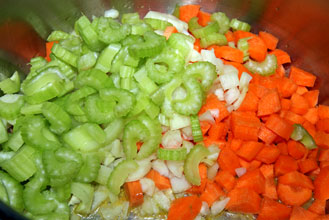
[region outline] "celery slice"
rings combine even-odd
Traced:
[[[267,55],[265,60],[262,62],[258,62],[251,60],[250,60],[244,64],[247,69],[251,72],[253,73],[257,73],[263,76],[268,76],[274,74],[276,70],[277,66],[277,59],[275,55],[273,54],[269,55]]]
[[[6,173],[0,170],[0,181],[7,192],[8,200],[7,204],[14,208],[15,210],[19,211],[23,211],[24,207],[23,198],[22,196],[23,192],[23,187],[14,179]]]
[[[185,160],[187,153],[187,152],[186,148],[181,147],[183,148],[171,149],[159,148],[157,154],[158,158],[162,160],[169,160],[178,161]]]

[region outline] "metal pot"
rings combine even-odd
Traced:
[[[318,76],[315,87],[320,89],[319,103],[329,104],[329,0],[204,0],[106,0],[0,0],[0,80],[2,74],[12,74],[14,69],[20,69],[24,74],[28,72],[28,60],[37,55],[45,55],[45,39],[52,30],[58,29],[66,31],[72,30],[75,20],[83,13],[90,18],[94,15],[99,16],[103,14],[106,9],[115,8],[122,13],[138,11],[142,17],[150,10],[171,13],[176,4],[200,4],[203,10],[209,12],[223,11],[231,18],[236,17],[250,23],[253,27],[252,31],[256,33],[260,30],[268,31],[280,39],[278,47],[286,51],[291,55],[293,64]],[[0,219],[20,219],[18,215],[5,205],[0,202]]]

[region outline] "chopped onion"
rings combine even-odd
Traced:
[[[199,52],[193,49],[192,49],[189,55],[188,56],[188,61],[193,62],[202,61],[203,59]]]
[[[181,136],[180,130],[173,130],[165,133],[162,138],[162,142],[161,143],[164,148],[179,148],[182,144],[183,140]]]
[[[246,172],[246,168],[244,167],[239,167],[241,168],[236,168],[235,171],[238,177],[239,177],[243,176]]]
[[[200,214],[203,216],[207,216],[210,212],[208,203],[204,201],[202,201],[202,206],[201,207]]]
[[[168,160],[167,162],[166,160],[167,166],[168,168],[173,175],[180,178],[183,176],[184,166],[183,168],[184,164],[184,161],[172,161]]]
[[[220,101],[224,101],[225,100],[224,95],[224,90],[221,88],[219,88],[215,90],[214,93]]]
[[[120,17],[119,16],[119,11],[115,9],[109,9],[111,10],[106,10],[104,13],[104,17],[114,18],[113,19]]]
[[[242,90],[241,94],[238,99],[233,105],[233,109],[236,110],[239,108],[243,101],[245,97],[248,90],[247,86],[246,88],[245,86]]]
[[[190,117],[183,115],[175,113],[174,113],[172,118],[170,120],[170,128],[171,130],[175,130],[190,126],[191,125],[190,121]]]
[[[211,209],[211,213],[212,215],[216,215],[223,211],[225,208],[230,199],[228,196],[227,198],[223,199],[224,200],[214,202],[212,205]]]
[[[144,178],[140,179],[140,182],[143,193],[145,193],[147,195],[152,196],[154,193],[155,189],[155,185],[154,181],[148,178]]]
[[[108,197],[109,191],[107,187],[105,186],[99,185],[96,189],[94,193],[94,196],[91,209],[93,211],[99,207]]]
[[[166,21],[170,23],[174,26],[175,26],[178,31],[178,32],[182,32],[187,30],[188,28],[188,24],[180,20],[176,17],[170,14],[167,14],[153,11],[149,11],[144,18],[150,18],[162,20]]]
[[[219,155],[220,151],[220,149],[218,145],[212,145],[208,147],[209,152],[210,150],[210,154],[211,155],[207,156],[207,160],[208,159],[216,161]]]
[[[187,150],[187,153],[189,153],[192,148],[193,148],[194,144],[188,141],[185,141],[184,139],[183,144],[183,148],[184,146]]]
[[[214,118],[218,118],[219,116],[219,109],[209,109],[209,110],[211,114]]]
[[[229,105],[233,103],[239,98],[240,94],[240,92],[238,88],[236,87],[232,88],[231,88],[224,94],[225,100]]]
[[[168,211],[170,207],[171,203],[167,196],[161,191],[157,191],[153,196],[154,199],[160,208],[165,211]]]
[[[210,50],[201,50],[201,55],[203,59],[203,61],[207,61],[215,65],[216,67],[216,72],[218,73],[222,73],[223,71],[223,66],[224,68],[223,61],[215,56],[214,49]]]
[[[127,182],[137,181],[138,180],[144,177],[150,170],[152,166],[151,159],[150,161],[147,157],[146,159],[140,160],[134,160],[137,162],[138,166],[137,170],[129,175],[126,181]]]
[[[150,215],[157,214],[161,211],[160,210],[157,204],[152,197],[148,196],[145,196],[144,199],[144,201],[142,205],[141,210],[142,215]]]
[[[189,126],[182,128],[181,131],[183,135],[183,138],[186,140],[193,140],[192,131],[192,130],[191,126]]]
[[[215,177],[218,171],[219,166],[218,163],[214,163],[214,165],[213,165],[207,169],[207,175],[208,179],[213,180]]]
[[[162,190],[166,196],[170,201],[174,201],[175,199],[175,197],[173,193],[172,189],[168,188],[170,189]]]
[[[231,65],[224,65],[223,68],[224,75],[234,75],[238,76],[239,71],[238,70],[238,69]]]
[[[251,77],[248,73],[244,72],[243,72],[240,78],[239,88],[241,91],[244,87],[248,87],[249,84],[252,79],[252,75]]]
[[[162,132],[167,132],[170,128],[167,126],[162,125],[161,128],[162,128]]]
[[[79,198],[73,195],[72,196],[69,202],[68,203],[69,206],[77,204],[79,204],[81,201]]]
[[[162,176],[169,177],[169,172],[168,168],[166,164],[163,160],[157,159],[152,162],[152,167],[155,171],[159,172]]]
[[[234,106],[232,105],[227,105],[226,108],[228,111],[229,112],[231,113],[234,109]]]
[[[220,81],[222,86],[225,91],[232,88],[237,88],[235,87],[239,86],[239,82],[238,73],[232,72],[228,74],[226,74],[220,75],[219,78]]]
[[[210,111],[208,109],[207,111],[200,115],[199,118],[200,121],[206,121],[212,124],[216,123],[215,122],[215,121]]]
[[[184,176],[180,178],[176,177],[171,178],[170,180],[173,192],[176,193],[180,193],[185,191],[189,189],[191,186],[187,180],[186,180],[185,176]]]

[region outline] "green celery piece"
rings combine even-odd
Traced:
[[[184,67],[185,62],[183,58],[182,58],[178,55],[172,50],[168,49],[166,49],[160,54],[153,58],[149,59],[146,63],[146,69],[150,78],[151,79],[155,82],[159,84],[165,83],[170,81],[174,76],[175,74],[180,72]]]
[[[248,23],[237,20],[239,19],[233,18],[235,19],[232,19],[230,23],[230,27],[234,30],[240,30],[249,32],[251,28],[251,27]]]
[[[136,12],[134,13],[126,13],[122,15],[121,23],[122,22],[124,24],[134,24],[139,23],[141,22],[139,14]]]
[[[186,148],[180,147],[182,148],[171,149],[159,148],[157,152],[157,155],[159,159],[164,160],[169,160],[178,161],[185,160],[187,155],[187,151]]]
[[[196,79],[201,81],[201,85],[203,89],[205,92],[209,90],[217,76],[216,70],[216,66],[209,62],[203,61],[198,61],[200,62],[193,63],[187,66],[185,71],[184,73],[185,75],[194,77]]]
[[[91,154],[83,154],[83,164],[75,179],[75,181],[85,183],[89,183],[95,181],[97,177],[99,169],[100,169],[100,163],[101,163],[100,159],[98,155],[93,153],[89,153]]]
[[[105,127],[104,131],[106,135],[105,142],[106,144],[110,144],[111,143],[120,136],[123,132],[125,126],[125,122],[124,119],[120,118],[117,118],[111,122]]]
[[[198,115],[191,115],[190,117],[192,132],[192,134],[194,142],[198,142],[203,140],[203,136]]]
[[[11,77],[4,80],[0,82],[0,89],[6,94],[12,94],[18,92],[19,92],[20,88],[20,78],[18,72],[16,71]]]
[[[106,135],[102,128],[96,124],[91,123],[87,123],[82,125],[81,125],[74,128],[67,133],[63,135],[63,139],[65,143],[72,147],[73,149],[78,150],[84,152],[88,152],[95,151],[101,147],[105,142]]]
[[[145,67],[143,67],[137,71],[134,75],[134,77],[138,83],[140,88],[147,94],[149,95],[156,91],[158,88],[158,86],[148,77],[147,72]]]
[[[4,125],[2,121],[0,121],[0,144],[4,143],[4,142],[8,141],[8,135],[6,126]]]
[[[188,23],[188,28],[190,32],[191,32],[198,29],[202,28],[203,27],[199,24],[198,19],[198,17],[194,17],[190,19]]]
[[[81,88],[85,86],[88,86],[93,88],[97,90],[108,87],[109,84],[108,84],[111,80],[106,73],[98,69],[92,68],[94,69],[90,69],[83,71],[80,72],[75,81],[75,85],[77,88]]]
[[[48,121],[50,124],[50,130],[55,133],[57,134],[61,134],[68,131],[72,126],[72,121],[70,117],[63,109],[63,108],[54,103],[48,102],[42,104],[42,113]]]
[[[13,178],[19,182],[25,181],[26,180],[30,178],[37,170],[37,169],[32,158],[35,151],[34,148],[26,145],[16,152],[14,156],[9,159],[4,161],[0,164],[1,168],[2,168],[10,174]]]
[[[22,198],[23,192],[23,186],[17,181],[11,177],[11,176],[4,172],[0,170],[0,181],[5,189],[7,193],[8,200],[7,204],[14,208],[16,210],[20,212],[23,211],[24,207],[23,196]]]
[[[23,139],[21,135],[21,131],[19,130],[20,131],[13,132],[13,133],[9,135],[9,137],[8,141],[4,144],[4,148],[9,148],[14,151],[16,151],[20,149],[23,145],[24,143]]]
[[[203,27],[198,23],[198,19],[197,17],[193,17],[188,23],[189,27],[189,31],[193,33],[193,35],[197,38],[203,38],[210,34],[219,32],[219,24],[215,21],[209,22],[207,26]]]
[[[277,59],[275,55],[274,54],[270,54],[269,56],[268,54],[263,62],[258,62],[251,60],[250,60],[243,65],[250,71],[250,72],[259,74],[263,76],[269,76],[275,73],[275,71],[277,68]]]
[[[149,136],[149,132],[147,127],[142,123],[138,120],[132,120],[125,126],[123,136],[123,148],[127,159],[132,159],[136,158],[137,154],[137,148],[136,144],[139,140],[140,141],[144,142],[147,138]]]
[[[192,37],[181,33],[172,33],[167,42],[168,46],[172,49],[176,50],[182,57],[184,59],[188,58],[187,57],[190,53],[193,48],[194,40]]]
[[[120,162],[114,169],[111,173],[110,177],[109,177],[107,185],[110,191],[111,192],[115,195],[117,195],[120,193],[120,189],[126,180],[129,174],[133,172],[138,168],[138,163],[133,160],[131,160],[127,159]]]
[[[70,51],[66,49],[58,44],[54,44],[51,50],[54,55],[58,58],[65,62],[65,63],[69,64],[74,67],[77,67],[78,56]]]
[[[66,202],[66,204],[71,197],[71,184],[69,183],[70,184],[66,184],[62,186],[57,187],[53,187],[49,190],[56,195],[56,199],[60,201],[61,202]]]
[[[225,36],[225,35],[218,33],[212,33],[202,38],[201,39],[200,44],[202,48],[206,48],[212,45],[217,45],[222,46],[227,45],[227,40]]]
[[[30,115],[41,114],[42,112],[42,104],[36,104],[34,105],[26,104],[21,108],[20,113],[24,115]]]
[[[121,48],[121,45],[119,44],[110,44],[102,51],[97,61],[95,68],[101,70],[101,71],[106,73],[110,71],[111,69],[111,65],[112,61]]]
[[[101,98],[99,94],[95,94],[88,96],[86,99],[84,108],[86,116],[89,122],[100,124],[108,123],[114,120],[116,116],[114,108],[115,108],[115,104],[116,104],[114,100],[105,100]]]
[[[96,64],[98,55],[94,52],[89,52],[79,57],[77,65],[78,70],[81,71],[87,70],[91,68]]]
[[[61,144],[57,139],[55,135],[50,132],[46,126],[46,124],[45,119],[44,119],[40,116],[28,116],[22,121],[24,121],[21,128],[21,134],[23,139],[25,143],[39,149],[45,150],[43,149],[55,149],[60,148]]]
[[[0,200],[4,202],[6,204],[10,203],[9,202],[9,200],[6,189],[2,182],[0,180]]]
[[[56,187],[62,186],[71,182],[77,174],[82,165],[82,158],[80,154],[69,148],[62,147],[55,151],[48,150],[43,152],[43,162],[45,166],[46,171],[49,178],[49,185]]]
[[[183,78],[183,86],[186,90],[187,92],[187,96],[185,99],[181,100],[175,100],[173,104],[173,109],[179,113],[183,115],[187,115],[196,114],[198,113],[202,105],[203,97],[203,92],[200,84],[197,80],[193,78],[187,78],[186,76],[184,80]]]
[[[117,43],[121,41],[127,37],[131,32],[132,27],[128,24],[122,24],[124,25],[116,26],[111,25],[105,28],[103,28],[99,30],[98,31],[99,40],[106,44]]]
[[[244,59],[242,60],[246,61],[249,60],[249,47],[248,40],[252,38],[241,38],[243,39],[239,39],[237,46],[237,48],[243,52],[244,54]]]
[[[150,18],[144,18],[145,23],[149,24],[154,30],[164,30],[169,26],[173,26],[170,22],[162,20]]]
[[[109,101],[114,100],[116,103],[114,110],[115,110],[115,115],[118,117],[122,117],[127,115],[133,108],[135,104],[135,98],[133,94],[127,90],[115,88],[107,88],[105,89],[101,89],[99,93],[100,93],[100,97],[105,101]]]
[[[71,35],[67,33],[59,30],[54,30],[56,31],[52,31],[52,33],[48,36],[47,41],[49,42],[54,41],[58,41],[69,38],[70,36]]]
[[[8,94],[1,97],[0,98],[0,117],[8,120],[12,120],[16,118],[20,115],[20,109],[23,107],[24,103],[24,99],[22,95],[10,94]]]
[[[81,200],[81,203],[79,204],[75,210],[76,212],[81,214],[86,215],[90,213],[93,200],[94,191],[94,187],[91,184],[74,182],[72,184],[72,194]]]
[[[80,55],[82,51],[82,42],[80,37],[71,35],[73,36],[68,37],[70,38],[64,39],[59,41],[59,44],[61,47],[69,52],[71,52],[73,55],[80,56]],[[59,59],[61,59],[61,58],[57,56],[57,55],[53,53],[53,55]],[[62,59],[65,63],[69,63],[68,62]],[[65,53],[67,52],[62,51]],[[76,61],[75,64],[77,64]],[[76,58],[75,60],[77,60]]]
[[[224,34],[230,29],[230,21],[228,17],[227,17],[225,13],[219,12],[215,13],[214,12],[211,16],[211,21],[216,21],[219,25],[219,33]]]
[[[195,145],[188,154],[184,164],[184,173],[186,178],[191,184],[199,186],[201,184],[201,180],[199,172],[199,164],[201,161],[203,159],[209,155],[210,153],[208,149],[202,145],[198,144],[199,145]]]
[[[81,106],[84,102],[86,97],[87,97],[97,92],[94,88],[87,86],[85,86],[81,88],[68,95],[68,96],[66,100],[64,100],[65,109],[68,113],[72,115],[83,116],[85,115],[85,112]]]
[[[299,124],[294,124],[294,129],[292,134],[291,135],[291,139],[296,140],[294,141],[299,141],[308,149],[313,149],[317,148],[316,142],[315,142],[313,138],[303,126]]]

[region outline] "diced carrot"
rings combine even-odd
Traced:
[[[296,187],[302,187],[310,189],[314,189],[314,187],[311,179],[303,174],[297,171],[293,171],[283,175],[278,178],[279,183]]]
[[[248,91],[243,101],[238,110],[241,111],[252,111],[256,112],[258,108],[259,99],[252,91]]]
[[[280,113],[280,117],[281,117],[289,121],[290,123],[295,124],[295,123],[299,124],[303,124],[305,120],[306,119],[302,116],[290,111],[281,111]]]
[[[316,126],[317,130],[327,132],[325,133],[329,133],[329,118],[324,118],[326,119],[319,120],[316,124]]]
[[[200,10],[197,16],[199,18],[198,23],[203,26],[207,26],[211,19],[211,14],[210,14],[206,12],[204,12]]]
[[[314,149],[308,150],[307,158],[310,159],[317,160],[318,159],[319,149],[320,148],[316,148]]]
[[[314,181],[314,188],[315,186],[314,193],[314,198],[316,199],[325,200],[329,199],[329,192],[328,188],[329,184],[329,166],[321,168],[321,169],[319,174]]]
[[[316,138],[314,138],[317,145],[321,147],[326,148],[328,149],[329,147],[329,134],[326,133],[322,131],[318,131],[317,133],[316,131],[315,137]]]
[[[271,145],[267,145],[265,146],[264,146],[258,154],[257,153],[256,159],[266,164],[271,164],[275,162],[278,158],[280,154],[280,149],[278,147]]]
[[[200,9],[200,5],[184,5],[179,8],[179,19],[185,22],[189,22],[190,19],[194,17],[197,17],[198,14]]]
[[[289,156],[284,155],[280,155],[276,162],[275,163],[274,167],[275,173],[276,176],[280,176],[287,173],[294,171],[295,171],[298,169],[298,165],[296,160]]]
[[[278,149],[280,150],[280,154],[283,155],[288,155],[288,150],[287,143],[286,142],[282,142],[278,144],[277,145]]]
[[[257,193],[260,194],[264,193],[265,189],[265,179],[259,169],[254,169],[256,170],[248,171],[244,174],[244,175],[237,179],[236,188],[247,188],[251,189]]]
[[[136,143],[137,149],[139,151],[141,147],[143,144],[144,143],[140,141]]]
[[[168,216],[167,220],[194,220],[197,215],[198,215],[200,211],[202,206],[202,202],[200,198],[194,195],[190,196],[188,196],[179,198],[174,200],[172,203],[168,212]]]
[[[304,118],[308,121],[313,124],[316,124],[317,123],[319,119],[318,114],[318,108],[309,108],[306,114],[303,115]]]
[[[211,126],[211,123],[206,121],[200,121],[200,127],[203,135],[205,135],[207,133]]]
[[[242,140],[246,140],[257,141],[258,139],[258,131],[260,128],[261,124],[260,119],[256,117],[244,112],[233,112],[231,115],[231,127],[234,137]]]
[[[316,160],[312,159],[304,159],[306,160],[302,160],[298,162],[299,169],[301,173],[307,173],[311,171],[316,170],[318,168],[318,164],[317,164]]]
[[[250,161],[254,159],[264,146],[262,143],[255,141],[246,141],[248,142],[244,142],[237,152],[237,155],[248,161]]]
[[[294,66],[291,66],[290,73],[290,74],[289,78],[293,80],[296,84],[300,86],[313,87],[316,79],[316,76],[310,73],[298,68]]]
[[[163,176],[155,170],[151,169],[147,175],[145,177],[153,180],[155,184],[156,187],[161,190],[163,189],[167,189],[171,188],[171,184],[169,179],[168,178]]]
[[[267,32],[261,31],[259,33],[259,37],[262,38],[262,39],[265,43],[266,47],[270,50],[272,50],[276,49],[277,44],[279,40],[278,39],[278,38],[271,34]]]
[[[298,87],[296,91],[297,94],[302,95],[303,95],[308,92],[307,88],[304,86],[298,86]]]
[[[219,111],[219,117],[215,119],[217,120],[215,121],[220,121],[228,117],[230,114],[227,109],[226,106],[226,102],[223,102],[219,100],[215,94],[211,93],[211,94],[207,96],[206,103],[203,105],[198,114],[200,115],[207,111],[208,110],[218,109]]]
[[[246,188],[235,188],[228,193],[228,196],[230,199],[226,207],[229,211],[244,213],[248,213],[255,214],[259,213],[260,209],[261,198],[257,193],[250,189]]]
[[[270,117],[266,122],[265,124],[267,128],[268,128],[274,132],[278,135],[287,140],[289,140],[290,137],[294,129],[291,123],[288,122],[282,118],[277,115],[274,114],[270,116]]]
[[[266,165],[265,164],[260,167],[260,170],[263,175],[265,179],[265,186],[263,196],[266,197],[276,200],[278,199],[277,191],[276,189],[276,185],[274,177],[274,164]]]
[[[226,141],[222,140],[216,140],[210,139],[210,138],[206,136],[206,137],[203,138],[203,142],[206,147],[208,147],[212,145],[216,145],[221,149],[223,149],[226,145]]]
[[[285,70],[283,66],[284,65],[278,65],[277,69],[276,70],[275,74],[273,74],[274,77],[283,78],[285,75]]]
[[[225,170],[220,170],[217,174],[215,178],[215,181],[227,191],[227,192],[232,190],[235,186],[236,184],[236,180],[234,176],[229,171]]]
[[[312,90],[310,91],[309,91],[303,95],[304,97],[308,102],[310,107],[314,107],[318,104],[319,90]]]
[[[278,183],[277,190],[279,198],[284,204],[292,206],[300,206],[302,205],[309,200],[312,196],[312,190],[310,189],[298,186],[298,187]]]
[[[235,43],[237,44],[238,41],[243,38],[247,38],[251,37],[252,38],[256,36],[258,36],[250,32],[239,30],[238,30],[234,32]]]
[[[308,210],[312,212],[320,215],[324,215],[325,213],[326,200],[323,200],[315,199],[312,204],[308,209]]]
[[[291,98],[291,100],[292,104],[290,109],[291,111],[296,113],[297,114],[302,114],[300,115],[306,114],[309,108],[308,102],[303,96],[299,95],[296,93],[294,93]]]
[[[307,120],[301,125],[308,131],[308,132],[314,139],[316,134],[316,129],[314,125],[310,122]]]
[[[243,142],[241,141],[243,140],[237,139],[233,139],[230,144],[230,148],[235,152],[239,151],[238,150],[241,146]]]
[[[326,215],[321,215],[316,218],[316,220],[329,220],[329,215],[328,214]]]
[[[192,48],[200,53],[201,51],[201,47],[200,40],[201,39],[197,38],[194,43],[194,48]]]
[[[240,166],[240,167],[244,167],[245,168],[249,171],[255,170],[256,169],[260,167],[262,163],[262,162],[257,160],[253,160],[250,162],[247,161],[241,158],[239,158]]]
[[[45,59],[49,62],[51,61],[50,54],[51,54],[51,50],[54,44],[59,42],[57,41],[49,41],[51,42],[47,42],[46,45],[46,55]]]
[[[329,161],[329,149],[321,149],[320,151],[318,160],[321,161]]]
[[[294,206],[291,213],[290,220],[304,220],[302,219],[309,220],[316,220],[318,215],[301,207],[297,206]]]
[[[171,35],[171,34],[176,33],[178,32],[176,28],[174,27],[176,26],[168,26],[164,31],[163,36],[165,36],[167,40],[168,40]]]
[[[319,119],[322,119],[329,118],[329,106],[323,105],[319,105],[318,109],[318,113]]]
[[[234,39],[234,35],[232,31],[227,31],[225,34],[225,36],[227,40],[227,42],[234,42],[235,38]]]
[[[308,152],[308,150],[299,142],[293,140],[289,140],[288,143],[288,152],[290,156],[297,160],[303,158]]]
[[[290,216],[291,210],[291,208],[284,205],[278,202],[268,198],[264,197],[261,204],[261,208],[259,214],[257,218],[257,220],[288,220]]]
[[[223,122],[216,122],[216,123],[212,125],[208,132],[208,137],[213,140],[217,140],[221,139],[226,136],[227,132],[225,125]]]
[[[258,84],[267,88],[271,90],[276,89],[277,89],[278,85],[278,83],[281,79],[280,78],[264,76],[259,76],[258,83]]]
[[[235,175],[235,169],[240,167],[239,157],[228,147],[225,147],[220,153],[218,158],[218,162],[221,169],[224,170],[228,171],[233,175]]]
[[[289,110],[291,106],[291,100],[289,99],[282,98],[281,101],[281,110]]]
[[[324,168],[325,167],[329,166],[329,161],[323,161],[321,162],[320,163],[320,169]]]
[[[240,63],[243,63],[243,59],[244,55],[242,51],[238,49],[227,46],[216,46],[212,48],[214,48],[216,57]]]
[[[257,116],[263,116],[272,114],[277,112],[281,110],[281,105],[279,95],[276,89],[274,90],[270,90],[266,95],[261,98],[260,99],[258,106],[258,109]]]
[[[277,136],[274,132],[269,129],[263,124],[262,125],[260,129],[258,134],[258,138],[267,144],[271,144],[276,138]]]
[[[201,184],[199,185],[200,186],[194,185],[186,191],[187,193],[196,194],[201,194],[205,189],[207,182],[207,167],[204,163],[200,163],[199,166],[199,173],[201,180]]]
[[[277,63],[280,65],[288,63],[291,63],[291,59],[288,53],[284,51],[279,49],[275,49],[275,50],[270,52],[270,54],[274,54],[277,58]]]
[[[259,62],[261,62],[265,60],[267,53],[267,47],[265,43],[262,39],[263,38],[257,37],[259,36],[255,36],[248,40],[249,50],[248,48],[249,55],[251,58]]]
[[[207,202],[210,208],[211,205],[222,196],[226,195],[225,194],[221,188],[220,187],[220,186],[213,182],[208,180],[204,191],[202,193],[200,197],[201,200]]]
[[[128,182],[127,181],[124,185],[125,192],[129,201],[131,207],[135,207],[141,205],[144,201],[143,197],[143,193],[141,185],[139,179],[138,181]]]
[[[251,91],[259,98],[261,98],[266,95],[269,91],[269,89],[265,87],[258,84],[252,83],[250,83],[249,86],[249,91]]]
[[[231,61],[223,60],[223,63],[226,65],[231,65],[235,67],[239,72],[238,75],[239,79],[240,79],[243,72],[245,72],[252,76],[255,75],[249,72],[249,71],[243,64],[236,62]]]
[[[292,80],[286,77],[283,77],[278,83],[278,88],[277,86],[280,95],[285,98],[287,98],[291,97],[291,95],[295,93],[298,87]]]

